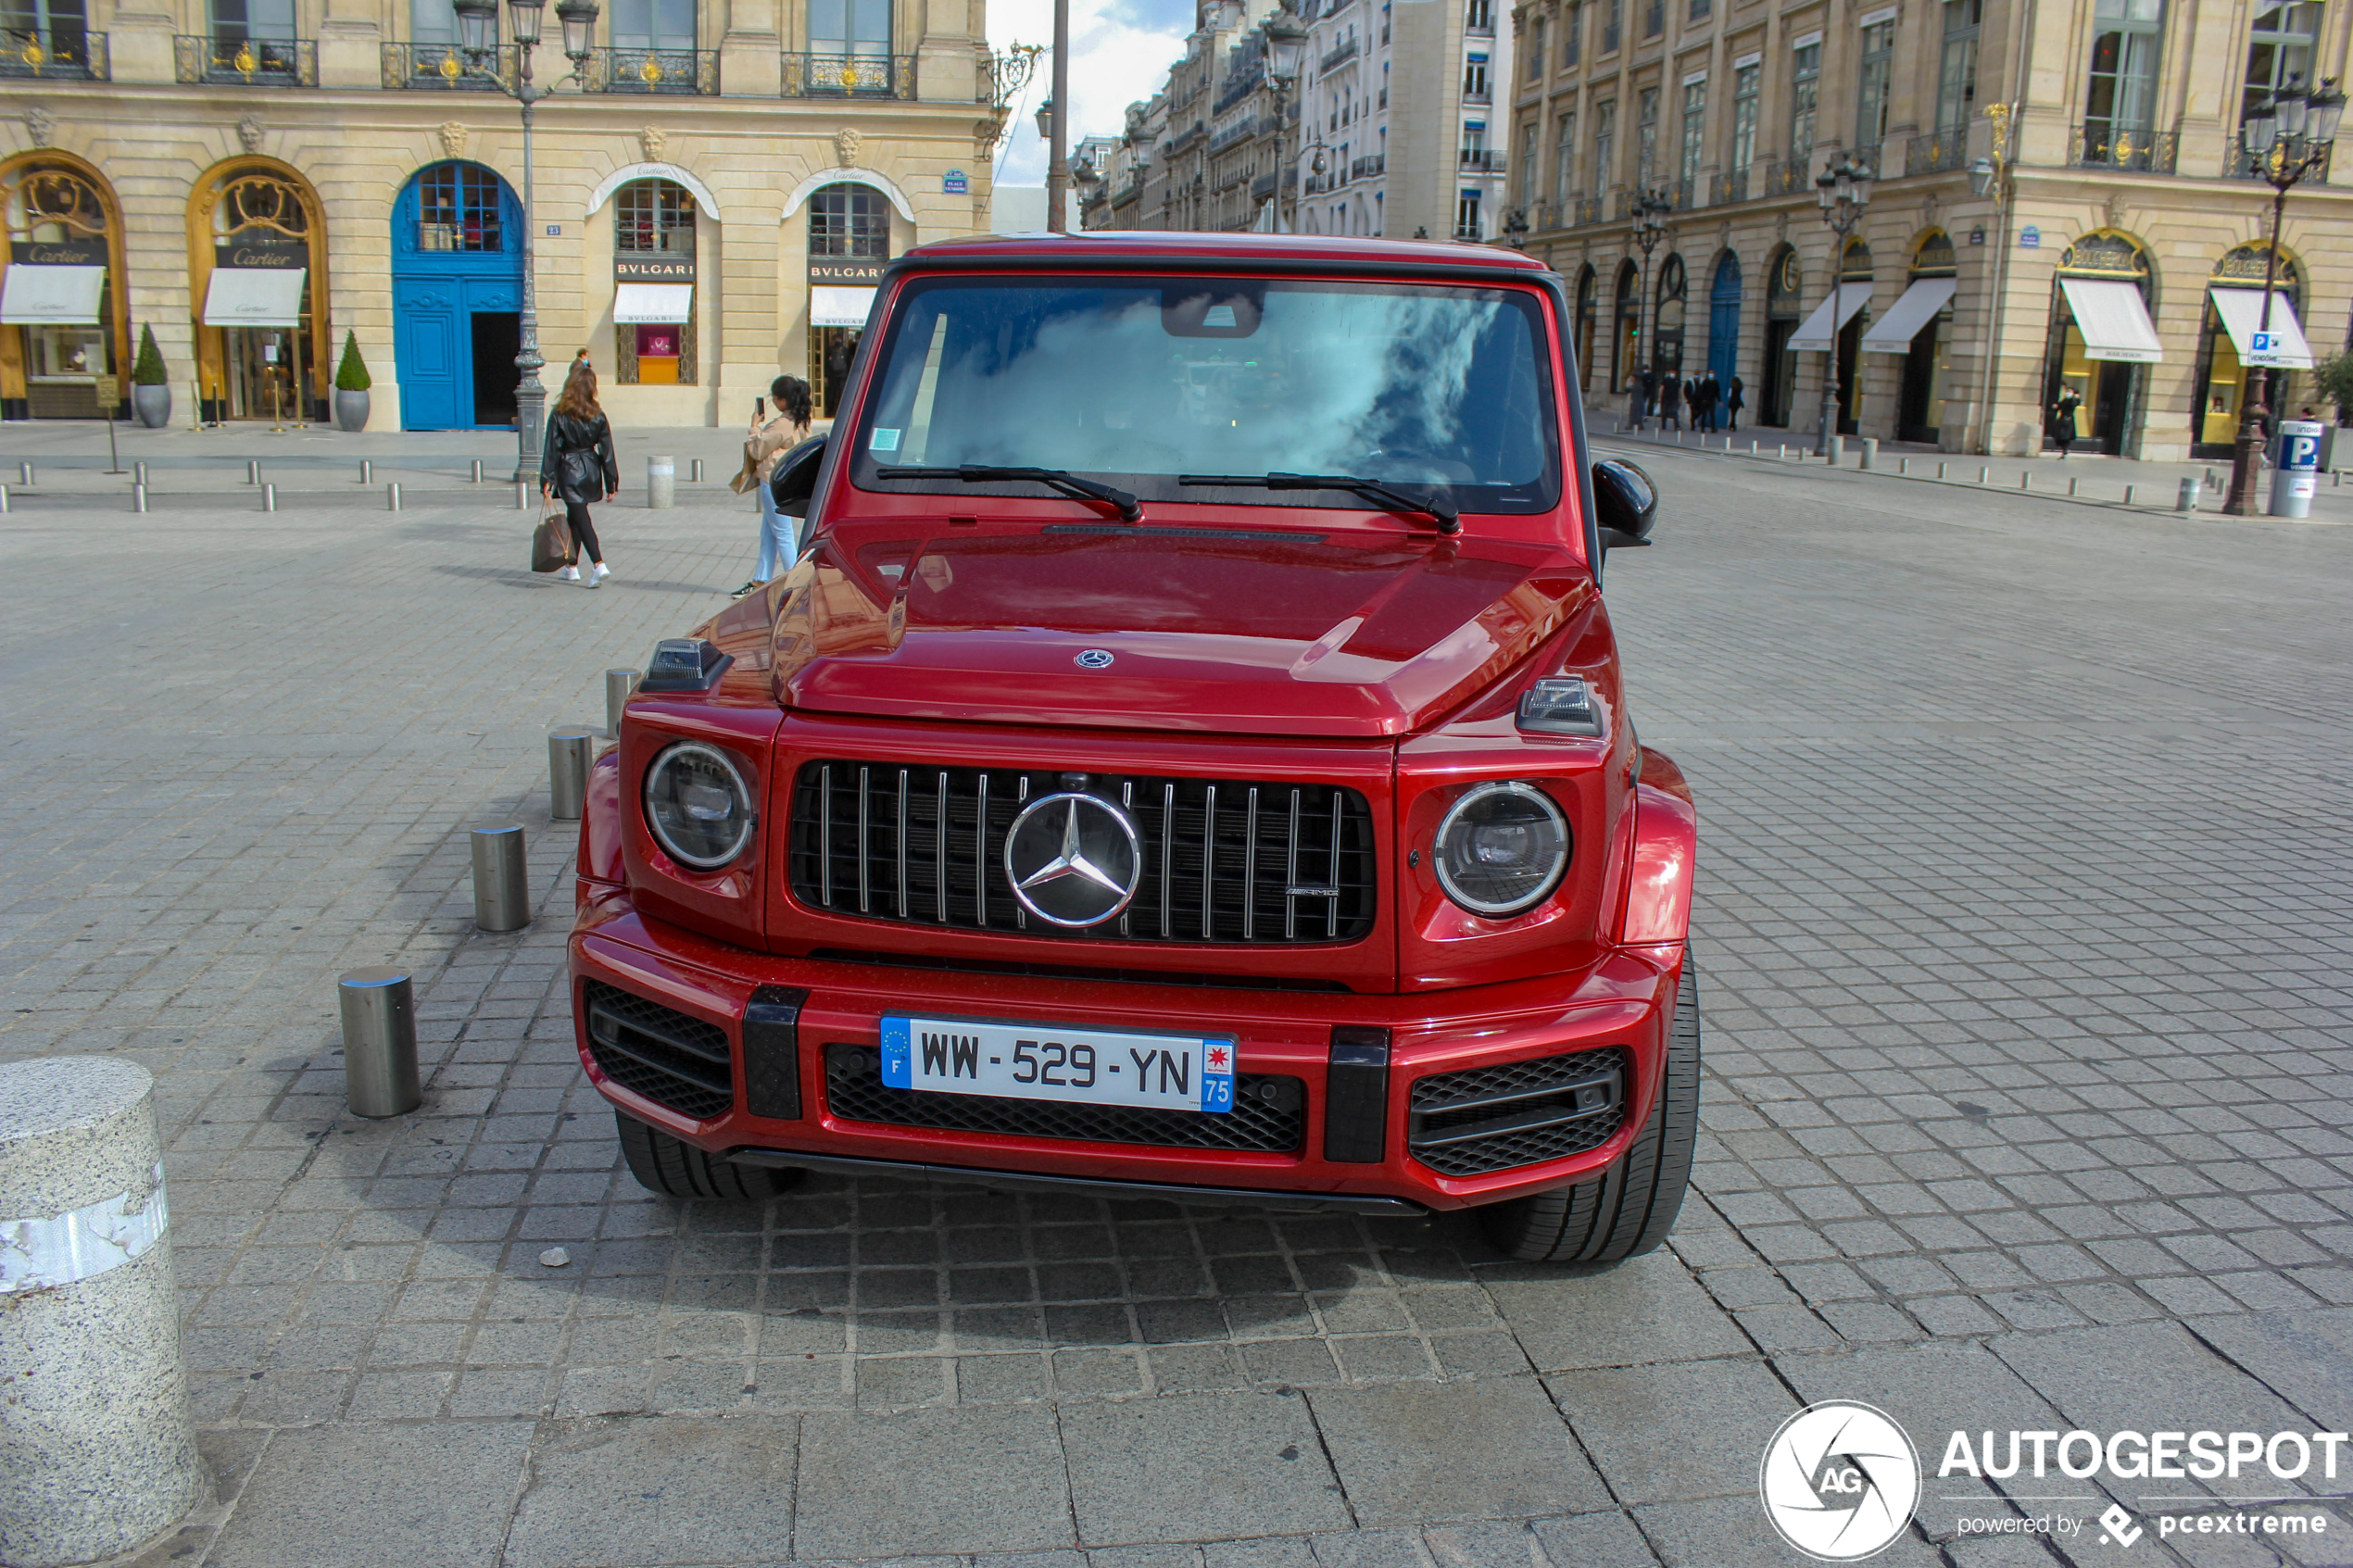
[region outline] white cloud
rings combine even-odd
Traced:
[[[1070,0],[1072,114],[1070,145],[1090,134],[1118,135],[1124,130],[1126,107],[1132,102],[1148,99],[1164,84],[1168,68],[1179,56],[1193,21],[1192,0]],[[1047,157],[1036,125],[1036,110],[1051,94],[1051,49],[1038,56],[1037,75],[1014,107],[996,177],[1004,184],[1043,184]],[[988,31],[992,47],[1001,51],[1014,43],[1051,44],[1053,0],[989,0]]]

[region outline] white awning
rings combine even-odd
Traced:
[[[204,325],[218,327],[262,327],[289,328],[301,325],[301,305],[307,269],[247,269],[216,268],[210,274],[203,313]]]
[[[680,324],[692,320],[693,283],[661,283],[621,282],[616,285],[614,321],[619,324]]]
[[[14,264],[7,267],[0,286],[0,324],[87,325],[98,322],[107,270],[101,266]]]
[[[811,289],[811,322],[812,326],[862,328],[866,325],[876,290],[873,286],[856,287],[812,285]]]
[[[1862,338],[1860,347],[1867,352],[1908,353],[1913,339],[1948,305],[1956,290],[1957,278],[1916,279],[1887,314],[1875,322]]]
[[[2265,332],[2262,324],[2263,290],[2216,286],[2208,291],[2243,365],[2295,369],[2312,369],[2315,361],[2288,296],[2273,291],[2267,341],[2259,348],[2255,340]]]
[[[2059,281],[2090,359],[2155,363],[2162,358],[2160,344],[2138,285],[2124,282],[2062,277]]]
[[[1872,292],[1872,284],[1861,282],[1840,282],[1832,295],[1825,297],[1787,343],[1792,349],[1826,351],[1831,348],[1837,332],[1868,303]]]

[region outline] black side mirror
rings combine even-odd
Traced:
[[[771,492],[777,510],[784,515],[803,519],[815,487],[819,469],[829,438],[818,434],[790,449],[778,461],[770,481]]]
[[[1592,480],[1604,550],[1648,546],[1657,507],[1657,491],[1647,471],[1629,460],[1612,458],[1596,461],[1592,468]]]

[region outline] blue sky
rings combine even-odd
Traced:
[[[1073,98],[1072,144],[1088,134],[1118,134],[1124,129],[1124,112],[1129,102],[1149,98],[1163,82],[1193,23],[1195,0],[1070,0]],[[1014,109],[1006,144],[1000,144],[998,180],[1008,184],[1037,185],[1044,182],[1046,157],[1034,122],[1037,109],[1049,94],[1051,54],[1040,55],[1036,78]],[[1001,51],[1014,43],[1051,44],[1053,0],[988,0],[988,33],[992,46]]]

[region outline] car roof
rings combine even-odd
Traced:
[[[1141,262],[1164,260],[1176,268],[1213,261],[1227,267],[1255,261],[1289,269],[1317,262],[1342,263],[1353,270],[1378,270],[1384,262],[1406,269],[1491,270],[1501,274],[1547,272],[1543,262],[1508,248],[1453,242],[1245,233],[1173,232],[1136,231],[1083,231],[1071,233],[1031,232],[971,236],[920,245],[904,254],[910,263],[934,259],[967,265],[981,261],[1049,262],[1066,267],[1076,260],[1098,258],[1127,270]]]

